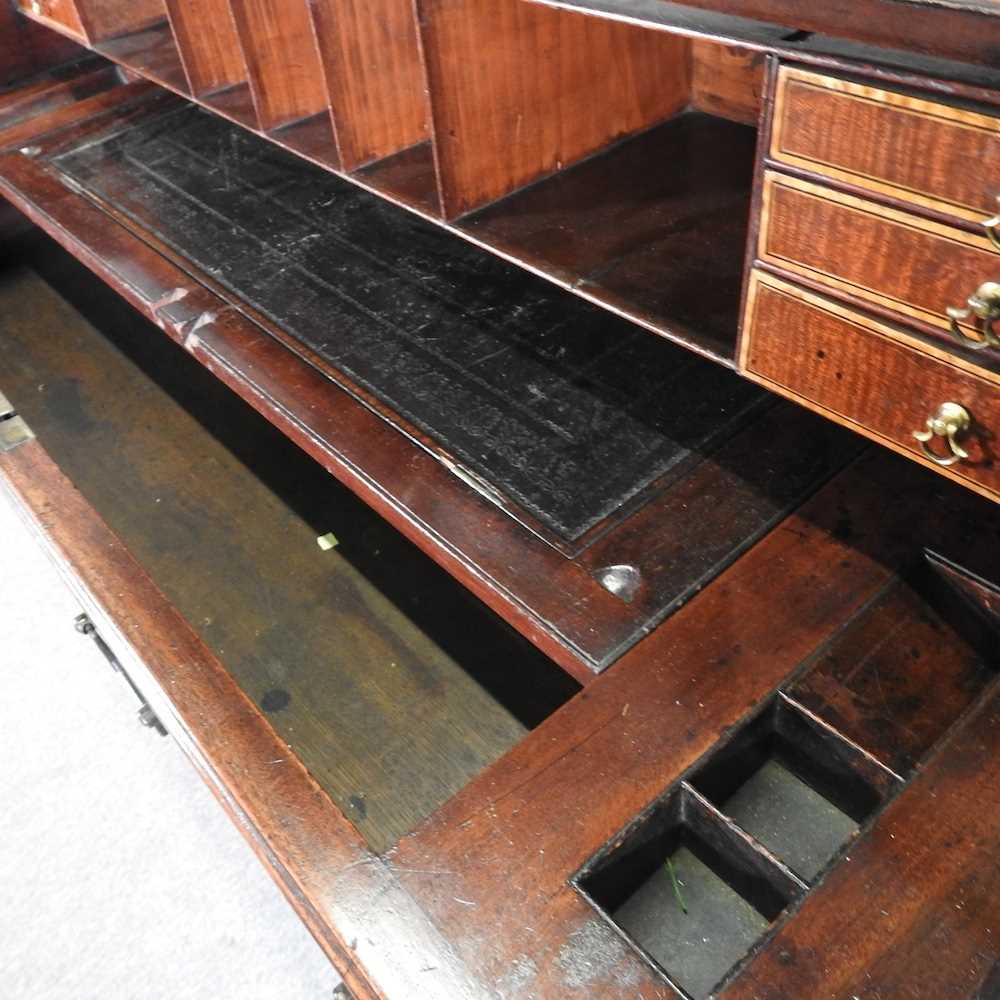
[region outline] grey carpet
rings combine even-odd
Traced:
[[[174,743],[138,727],[133,696],[71,623],[79,609],[53,568],[4,501],[0,502],[0,997],[11,1000],[329,1000],[339,978]]]

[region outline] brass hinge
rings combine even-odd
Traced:
[[[17,414],[9,400],[4,394],[0,391],[0,453],[6,453],[34,438],[34,434],[22,417]]]

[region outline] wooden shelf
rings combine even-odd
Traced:
[[[733,365],[756,141],[755,129],[703,114],[689,113],[668,122],[459,221],[458,227],[477,241],[549,277],[560,284],[714,360]]]
[[[107,58],[144,77],[185,96],[189,93],[188,83],[171,27],[166,20],[139,31],[119,36],[95,45],[95,50]]]

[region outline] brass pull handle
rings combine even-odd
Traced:
[[[946,467],[952,466],[969,457],[969,453],[959,444],[957,439],[968,431],[971,425],[971,418],[967,410],[960,405],[952,402],[945,402],[927,421],[925,430],[913,432],[913,436],[920,444],[924,455],[937,464]],[[928,444],[937,437],[945,438],[950,451],[949,455],[939,455]]]
[[[1000,251],[1000,212],[998,215],[983,221],[982,224],[986,231],[988,237],[995,247]],[[1000,195],[996,199],[1000,204]]]
[[[995,327],[1000,318],[1000,283],[991,281],[983,283],[968,300],[967,306],[963,308],[947,308],[947,314],[951,321],[951,331],[956,340],[963,345],[974,350],[980,350],[991,347],[1000,347],[1000,337]],[[970,337],[961,329],[960,322],[967,321],[975,317],[975,327],[981,339]],[[996,221],[1000,224],[1000,216]]]

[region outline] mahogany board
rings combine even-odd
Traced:
[[[483,480],[566,541],[577,539],[655,482],[735,433],[767,396],[742,380],[585,303],[554,294],[548,286],[512,265],[492,258],[338,178],[195,109],[184,108],[55,157],[59,169],[163,240],[438,442]]]

